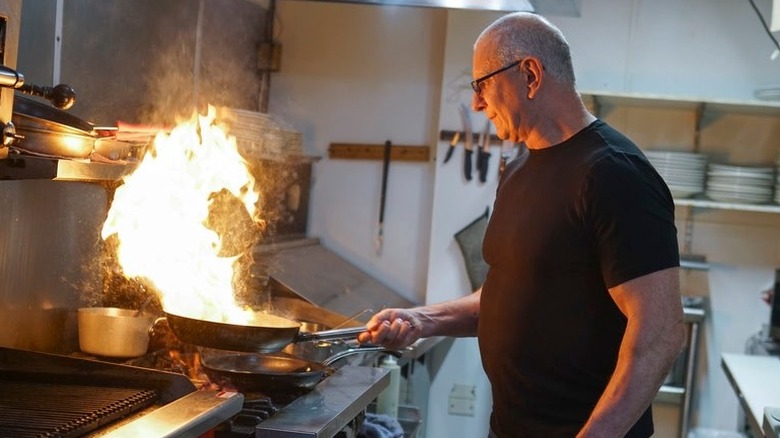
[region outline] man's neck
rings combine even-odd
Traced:
[[[539,118],[538,122],[529,135],[525,142],[528,149],[542,149],[562,143],[595,121],[596,117],[587,110],[578,95],[573,97],[569,95],[558,98],[551,98],[547,100],[550,104],[543,108],[542,114],[548,114],[552,116]]]

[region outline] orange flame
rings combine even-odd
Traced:
[[[232,282],[234,257],[219,257],[221,242],[218,234],[204,225],[209,214],[210,195],[225,189],[240,200],[251,217],[257,218],[256,205],[258,198],[255,182],[236,146],[236,141],[215,124],[216,110],[210,106],[208,114],[195,116],[189,121],[176,126],[169,134],[159,133],[139,166],[116,191],[102,234],[104,240],[115,234],[119,240],[117,257],[126,277],[145,278],[161,293],[162,304],[167,312],[207,320],[243,323],[251,318],[253,312],[238,305],[235,301]]]

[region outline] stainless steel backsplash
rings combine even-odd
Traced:
[[[64,352],[77,350],[76,308],[100,299],[102,286],[100,229],[107,213],[108,197],[106,188],[100,184],[43,180],[20,180],[16,181],[0,181],[0,346],[48,352]]]

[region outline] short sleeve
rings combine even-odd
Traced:
[[[663,180],[647,161],[640,156],[627,154],[606,156],[594,164],[589,171],[582,189],[581,203],[586,231],[594,240],[594,245],[606,285],[611,288],[630,280],[656,271],[679,265],[679,252],[676,227],[674,221],[674,204],[670,193]]]

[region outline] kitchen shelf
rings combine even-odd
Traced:
[[[735,113],[758,115],[780,115],[780,102],[776,102],[757,100],[744,100],[714,99],[691,96],[669,96],[654,94],[630,93],[617,93],[605,91],[595,91],[589,92],[585,91],[581,93],[584,99],[592,99],[598,107],[603,108],[610,106],[628,106],[650,108],[655,107],[659,108],[699,110],[704,112]]]
[[[659,390],[655,398],[655,402],[661,403],[678,404],[682,403],[686,394],[686,388],[669,385],[663,385]]]
[[[688,270],[701,270],[705,271],[710,269],[710,265],[705,258],[701,258],[687,254],[681,254],[680,259],[680,268]]]
[[[700,199],[675,199],[674,201],[675,205],[682,206],[687,206],[700,208],[715,209],[731,210],[751,212],[780,213],[780,205],[772,204],[755,204],[733,203],[715,201]]]

